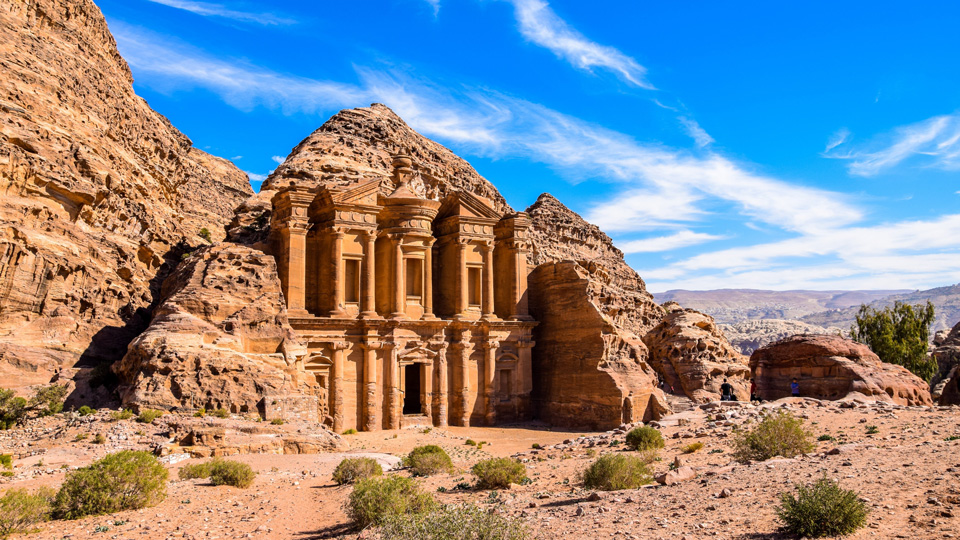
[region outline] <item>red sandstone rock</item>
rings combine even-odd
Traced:
[[[904,405],[932,405],[931,397],[926,383],[903,367],[882,362],[867,346],[838,336],[818,336],[801,335],[789,338],[757,350],[750,358],[750,367],[756,380],[759,394],[765,400],[778,399],[790,395],[790,384],[793,377],[798,379],[801,395],[825,399],[841,399],[852,391]]]
[[[720,400],[720,386],[726,378],[733,387],[739,400],[748,400],[750,370],[746,363],[747,359],[736,351],[727,341],[716,325],[712,317],[691,309],[684,309],[674,302],[663,305],[669,311],[659,325],[644,336],[644,342],[649,349],[650,363],[663,377],[666,383],[672,386],[677,393],[682,393],[699,403]]]
[[[63,377],[84,379],[98,363],[115,361],[123,355],[129,342],[148,323],[148,310],[170,261],[180,262],[175,247],[181,242],[196,245],[204,242],[197,234],[206,227],[214,240],[222,239],[234,207],[252,193],[246,175],[228,162],[193,148],[191,141],[133,92],[131,75],[98,8],[89,0],[12,0],[0,4],[0,296],[0,355],[5,387],[19,387],[49,380],[58,370]],[[81,403],[93,396],[76,396]]]
[[[682,466],[678,468],[656,475],[655,480],[662,485],[672,485],[691,480],[696,478],[696,473],[692,467],[686,466]]]

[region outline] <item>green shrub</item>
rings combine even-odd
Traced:
[[[252,485],[256,474],[249,465],[236,461],[217,459],[213,459],[210,465],[210,480],[213,485],[228,485],[240,488],[246,488]]]
[[[99,433],[94,437],[93,443],[98,444],[103,444],[107,441],[103,434]]]
[[[532,537],[521,519],[500,514],[487,512],[473,504],[465,505],[450,505],[432,512],[394,515],[386,519],[380,530],[381,537],[393,540],[441,540],[458,539],[481,540],[526,540]]]
[[[765,416],[762,421],[749,431],[736,432],[733,443],[734,447],[734,457],[741,462],[752,461],[762,461],[777,456],[792,458],[800,454],[811,452],[815,447],[811,433],[804,429],[803,420],[786,411],[779,411]]]
[[[86,416],[94,414],[97,411],[86,405],[84,405],[79,408],[77,412],[81,416]]]
[[[541,444],[537,443],[533,443],[532,445],[532,449],[538,449],[538,450],[543,448]]]
[[[652,427],[645,426],[635,428],[628,432],[625,439],[627,446],[633,450],[639,450],[643,451],[647,450],[664,448],[664,441],[660,431]]]
[[[212,237],[210,232],[206,227],[202,227],[199,231],[198,235],[202,238],[209,243],[212,243]]]
[[[154,456],[145,451],[124,450],[107,456],[88,466],[69,473],[55,499],[55,515],[65,519],[75,519],[90,515],[107,514],[125,510],[145,508],[163,500],[166,495],[167,470]]]
[[[164,414],[162,411],[150,409],[143,409],[137,418],[137,422],[144,423],[151,423],[155,420],[160,417]]]
[[[823,434],[818,437],[817,440],[822,442],[823,441],[832,441],[837,440],[832,436],[828,434]]]
[[[404,465],[410,468],[413,476],[428,476],[444,472],[453,473],[454,469],[451,458],[443,449],[435,445],[425,445],[413,449],[404,460]]]
[[[839,536],[849,534],[864,526],[869,511],[854,491],[841,489],[837,483],[824,476],[811,486],[797,485],[797,497],[790,493],[780,494],[781,505],[776,508],[776,515],[787,532],[802,537],[810,537]]]
[[[929,329],[935,318],[935,307],[929,300],[925,305],[912,305],[896,300],[894,306],[878,310],[862,304],[856,318],[856,322],[851,328],[851,335],[854,340],[867,345],[882,361],[903,366],[916,375],[929,382],[938,369],[938,364],[936,358],[928,354]]]
[[[506,489],[510,487],[510,484],[520,484],[526,477],[526,470],[524,465],[516,460],[508,458],[492,458],[478,462],[472,467],[471,471],[477,478],[477,487],[480,489]]]
[[[23,421],[27,412],[27,400],[21,397],[17,397],[13,390],[0,389],[0,429],[10,429]]]
[[[383,469],[375,459],[364,457],[359,458],[346,458],[340,462],[333,473],[332,479],[339,485],[352,484],[369,477],[383,475]]]
[[[866,427],[866,434],[875,434],[879,433],[879,428],[875,425],[871,425]]]
[[[201,478],[209,478],[211,473],[212,461],[208,462],[183,465],[178,472],[178,477],[182,480]]]
[[[653,482],[653,477],[648,466],[649,460],[642,456],[617,453],[602,456],[592,463],[581,475],[584,486],[589,489],[598,489],[608,491],[613,491],[627,489],[634,489]]]
[[[231,415],[230,414],[228,410],[224,408],[218,408],[212,412],[213,415],[218,418],[227,418]]]
[[[473,440],[468,438],[465,442],[464,444],[466,445],[473,446],[477,446],[477,442]]]
[[[53,384],[49,386],[41,387],[30,400],[28,406],[30,409],[38,412],[40,416],[47,416],[59,413],[63,410],[64,403],[68,390],[66,386]]]
[[[128,409],[123,409],[119,411],[115,411],[111,412],[111,418],[116,421],[127,420],[134,417],[134,413]]]
[[[51,505],[56,493],[51,488],[43,487],[33,493],[21,488],[8,490],[0,499],[0,538],[6,539],[12,534],[33,532],[38,524],[49,519],[51,512]]]
[[[375,477],[362,480],[356,484],[347,503],[347,514],[358,527],[363,528],[373,525],[381,525],[393,517],[426,513],[435,509],[437,505],[431,494],[422,492],[414,479],[398,476],[387,476],[385,477]]]
[[[342,432],[343,435],[349,435],[356,434],[358,433],[356,429],[352,428],[350,428]]]
[[[272,420],[271,419],[271,424],[276,425],[282,425],[286,422],[282,419],[280,418],[276,418]]]
[[[695,442],[681,447],[681,451],[685,454],[689,454],[694,453],[702,449],[705,445],[701,442]]]
[[[200,408],[192,415],[195,417],[204,417],[206,413],[206,409],[204,408]]]
[[[78,433],[75,437],[74,441],[76,442],[80,442],[85,440],[90,436],[86,433]]]
[[[0,468],[8,470],[13,470],[13,458],[12,454],[0,454]]]

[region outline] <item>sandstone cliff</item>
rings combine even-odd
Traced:
[[[123,402],[139,408],[172,409],[225,408],[234,412],[265,412],[264,398],[283,401],[287,395],[301,392],[311,394],[316,381],[299,381],[294,357],[307,352],[298,342],[288,323],[274,257],[244,246],[224,244],[194,252],[163,284],[162,300],[148,329],[135,339],[116,370],[126,383],[120,388]],[[315,401],[312,408],[314,422],[317,408]]]
[[[773,319],[760,319],[743,321],[730,324],[719,324],[718,328],[731,344],[735,348],[742,354],[749,356],[756,350],[764,346],[794,335],[807,334],[839,335],[848,333],[850,328],[844,329],[836,327],[822,327],[795,320]]]
[[[960,323],[957,323],[952,329],[937,345],[933,353],[938,363],[938,370],[931,381],[934,397],[939,397],[940,405],[960,405],[960,377],[958,377],[958,366],[960,366]]]
[[[650,362],[668,385],[699,403],[719,400],[721,396],[721,386],[725,379],[734,387],[739,400],[750,400],[749,387],[750,369],[747,364],[747,358],[737,352],[727,341],[715,323],[712,317],[691,309],[684,309],[674,302],[668,302],[663,307],[668,311],[659,325],[644,336],[643,340],[649,349]]]
[[[789,338],[757,350],[750,358],[750,367],[755,378],[760,397],[769,400],[791,395],[790,385],[793,378],[798,380],[801,395],[825,399],[840,399],[850,393],[855,392],[904,405],[932,405],[927,383],[901,366],[883,362],[865,345],[837,336],[801,336]]]
[[[161,276],[181,257],[179,246],[202,244],[198,231],[208,228],[214,240],[222,239],[234,207],[252,194],[247,177],[230,163],[193,148],[191,141],[133,92],[132,77],[98,8],[89,0],[9,0],[0,4],[0,297],[0,369],[7,387],[46,382],[60,369],[67,378],[122,357],[130,340],[147,324]]]

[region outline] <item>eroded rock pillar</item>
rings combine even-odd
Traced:
[[[362,345],[364,357],[363,364],[363,383],[364,387],[363,402],[363,431],[379,431],[381,427],[379,411],[380,407],[377,390],[377,350],[382,349],[383,343],[375,340],[368,339]]]
[[[495,393],[496,369],[496,354],[499,346],[499,342],[494,340],[490,340],[484,343],[484,362],[483,379],[484,401],[485,421],[488,426],[494,425],[496,420],[496,397]]]
[[[376,311],[375,296],[376,283],[375,272],[375,251],[376,231],[368,231],[363,235],[364,248],[363,272],[361,278],[361,285],[362,289],[361,296],[361,310],[360,317],[364,319],[370,319],[379,318]]]
[[[402,403],[399,379],[399,367],[398,348],[387,343],[384,348],[385,352],[384,357],[386,362],[388,363],[386,371],[386,380],[384,384],[384,391],[386,398],[386,427],[391,430],[400,429],[401,425],[402,407]]]
[[[330,405],[333,421],[333,430],[337,433],[342,433],[344,428],[345,406],[344,368],[345,358],[350,343],[345,342],[335,342],[331,344],[333,362],[331,368],[331,380]]]

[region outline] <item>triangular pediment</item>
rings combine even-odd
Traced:
[[[378,179],[356,185],[340,191],[331,192],[330,196],[332,204],[341,205],[356,205],[377,206],[377,198],[382,181]]]
[[[491,203],[488,199],[480,197],[464,191],[453,191],[445,197],[438,213],[437,220],[452,216],[484,218],[499,220],[500,214],[494,210]]]

